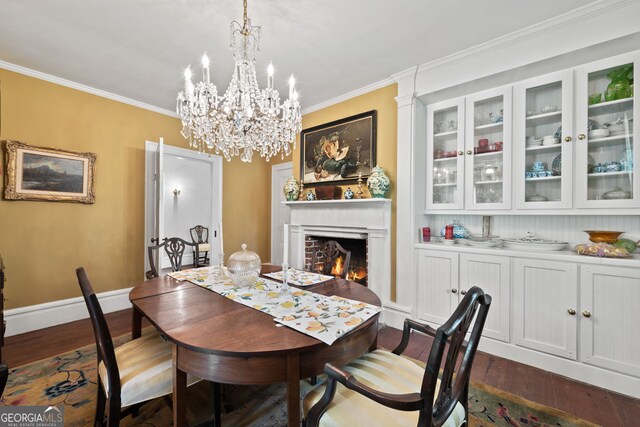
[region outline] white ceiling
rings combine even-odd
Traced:
[[[255,25],[262,25],[262,42],[257,64],[259,74],[272,59],[276,70],[276,87],[286,96],[286,80],[291,73],[295,74],[304,109],[388,78],[391,74],[443,57],[570,11],[591,2],[580,0],[275,0],[267,1],[249,0],[249,16]],[[205,50],[213,62],[212,79],[222,92],[227,88],[233,65],[228,43],[229,22],[242,19],[242,0],[0,0],[0,60],[99,89],[165,109],[174,110],[176,95],[183,85],[183,71],[190,63],[196,76],[200,76],[199,58]]]

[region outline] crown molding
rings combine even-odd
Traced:
[[[175,112],[152,105],[109,92],[65,79],[4,61],[0,60],[0,68],[17,73],[67,87],[98,96],[144,109],[175,118],[179,118]]]
[[[301,114],[305,115],[328,107],[364,94],[390,85],[396,82],[390,78],[387,78],[371,84],[355,90],[351,91],[339,96],[303,109]]]
[[[537,23],[505,35],[457,52],[420,65],[417,72],[422,72],[426,70],[431,70],[451,65],[453,63],[467,61],[474,57],[483,55],[485,52],[503,47],[520,43],[529,39],[533,38],[562,29],[590,18],[609,13],[616,9],[631,5],[638,2],[638,0],[601,0],[585,5],[544,21]],[[406,70],[395,75],[396,76],[401,76],[410,70]]]

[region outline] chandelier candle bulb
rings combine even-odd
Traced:
[[[273,84],[274,68],[272,63],[270,62],[267,68],[268,79],[267,80],[267,88],[269,89],[273,89]]]
[[[206,53],[207,52],[205,52],[202,57],[203,73],[203,79],[206,83],[210,83],[210,71],[209,67],[210,65],[210,61]]]
[[[289,79],[289,99],[292,99],[293,97],[295,83],[295,79],[293,75],[291,75]]]

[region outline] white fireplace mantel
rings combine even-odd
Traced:
[[[297,201],[281,203],[291,208],[289,243],[290,251],[289,262],[292,267],[302,269],[304,265],[305,235],[367,239],[368,263],[368,287],[379,296],[383,304],[390,300],[391,283],[391,199],[372,198],[370,199],[336,200]]]

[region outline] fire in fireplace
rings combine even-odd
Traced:
[[[341,255],[332,260],[325,259],[320,249],[323,244],[330,240],[335,240],[346,250],[351,252],[350,260],[346,274],[347,279],[361,284],[367,286],[368,265],[367,252],[367,241],[363,239],[337,238],[313,236],[307,234],[305,244],[305,269],[309,271],[321,272],[331,272],[328,274],[338,277],[342,277],[347,266],[345,266],[346,261],[345,257]],[[315,258],[315,265],[311,265],[314,263]]]

